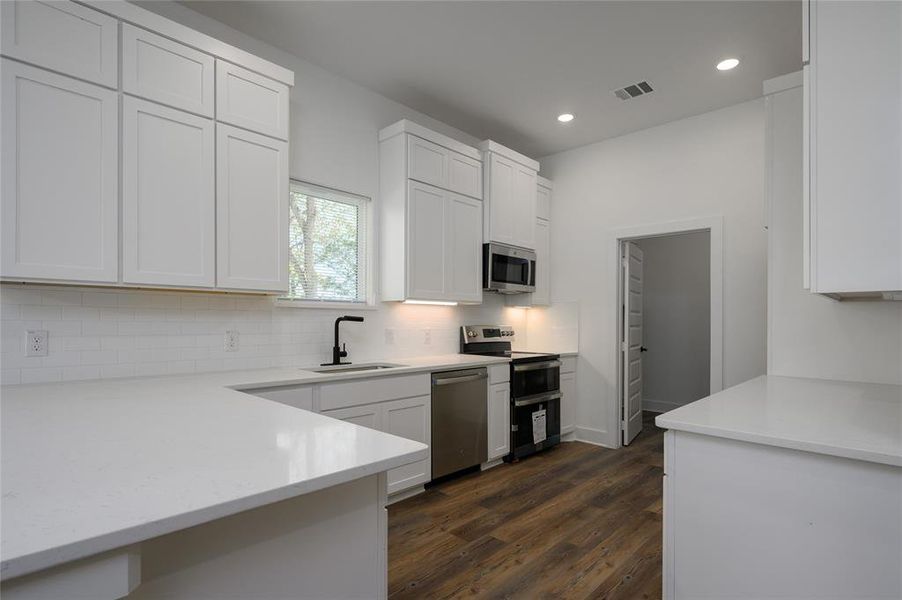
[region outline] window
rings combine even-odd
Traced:
[[[323,303],[330,302],[367,303],[367,228],[368,198],[300,182],[292,181],[290,187],[289,243],[290,247],[289,274],[289,293],[285,300]]]

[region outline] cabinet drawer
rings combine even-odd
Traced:
[[[238,66],[217,59],[216,64],[216,116],[217,120],[283,140],[288,140],[289,90],[288,86]]]
[[[129,24],[123,24],[122,35],[122,83],[124,92],[212,118],[214,110],[214,61],[213,57]]]
[[[364,427],[380,431],[382,430],[382,406],[372,404],[371,405],[359,406],[326,411],[322,411],[323,415],[338,419],[343,421]]]
[[[320,407],[322,411],[351,406],[361,405],[430,394],[430,376],[426,373],[392,377],[386,377],[322,384],[320,388]]]
[[[245,390],[245,393],[264,398],[286,405],[305,410],[313,411],[313,386],[305,386],[303,387],[288,387],[250,390]]]
[[[561,357],[561,366],[560,373],[570,373],[576,371],[577,363],[577,358],[578,357],[574,356]]]
[[[46,2],[37,0],[23,1],[3,0],[0,4],[2,51],[3,55],[25,61],[75,77],[114,88],[118,85],[117,20],[87,7],[67,1]]]
[[[510,366],[509,363],[488,366],[489,382],[491,384],[496,384],[509,382],[510,378]]]

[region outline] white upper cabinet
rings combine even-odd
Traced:
[[[478,159],[468,156],[413,135],[408,135],[408,177],[412,179],[478,199],[482,198],[482,164]]]
[[[207,119],[127,96],[123,103],[123,130],[122,151],[123,185],[122,220],[123,232],[123,279],[124,283],[212,287],[215,283],[214,123]]]
[[[550,275],[549,271],[550,263],[550,222],[538,218],[535,223],[536,241],[536,285],[535,290],[531,295],[531,303],[535,306],[545,306],[550,305]]]
[[[216,60],[216,119],[222,122],[284,140],[288,140],[289,89],[287,85],[225,61]]]
[[[2,277],[96,282],[116,282],[118,277],[118,99],[117,92],[2,58],[2,128],[3,134],[2,177]]]
[[[483,150],[485,191],[484,200],[484,241],[502,243],[529,249],[535,249],[535,223],[537,216],[537,174],[540,163],[489,140],[479,146]]]
[[[902,290],[902,109],[902,2],[812,2],[808,9],[809,65],[805,67],[806,92],[808,181],[806,201],[810,288],[812,292],[836,295]]]
[[[214,61],[213,57],[153,33],[124,23],[122,30],[122,86],[124,92],[208,117],[213,117],[214,107]]]
[[[125,1],[86,3],[61,0],[0,1],[2,66],[0,97],[3,138],[0,278],[9,281],[51,281],[64,284],[102,284],[283,293],[288,286],[288,142],[288,93],[295,77],[290,71]]]
[[[42,1],[38,0],[5,0],[0,3],[0,47],[3,55],[115,89],[118,84],[118,23],[116,19],[87,7],[67,0]]]
[[[283,292],[288,290],[288,214],[289,208],[288,143],[226,125],[217,124],[216,196],[217,226],[217,288]]]
[[[480,303],[482,298],[482,201],[482,169],[478,150],[405,120],[380,131],[381,264],[382,270],[381,292],[383,301],[410,300],[473,303]]]

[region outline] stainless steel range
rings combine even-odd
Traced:
[[[461,353],[493,356],[503,356],[511,358],[510,375],[511,399],[510,410],[511,433],[510,454],[504,459],[510,462],[560,443],[560,362],[558,354],[518,352],[511,351],[515,332],[511,326],[485,325],[466,325],[461,328]]]

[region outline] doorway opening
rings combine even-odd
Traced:
[[[665,412],[722,390],[722,266],[720,220],[715,219],[702,224],[697,221],[625,230],[616,237],[618,262],[617,279],[617,364],[621,443],[627,446],[643,428],[643,412]]]

